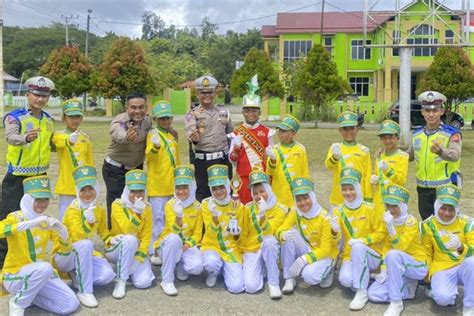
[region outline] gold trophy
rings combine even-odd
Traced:
[[[236,211],[239,206],[241,202],[240,201],[238,192],[242,186],[242,182],[237,172],[234,172],[234,175],[231,181],[232,195],[231,193],[232,201],[232,213],[231,217],[229,221],[229,225],[227,228],[228,232],[230,229],[230,227],[238,227],[238,221],[236,215]]]

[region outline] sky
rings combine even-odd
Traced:
[[[3,1],[3,13],[4,25],[9,26],[34,27],[46,26],[54,22],[65,23],[64,17],[73,17],[69,23],[75,24],[81,29],[86,30],[87,10],[91,8],[91,32],[103,37],[107,31],[135,38],[141,36],[141,18],[144,11],[153,11],[163,19],[167,25],[173,24],[179,27],[197,27],[204,17],[208,17],[212,23],[218,24],[218,33],[225,33],[228,29],[243,33],[248,29],[255,28],[260,29],[262,25],[276,24],[276,14],[283,12],[308,12],[321,11],[321,0],[213,0],[87,0],[0,0],[0,6]],[[326,0],[325,11],[363,11],[365,0]],[[375,9],[381,10],[394,9],[394,0],[369,0],[370,4],[376,3]],[[439,2],[452,9],[461,9],[462,0],[440,0]],[[402,6],[412,2],[408,0],[401,0]],[[472,9],[474,9],[474,0],[470,0]]]

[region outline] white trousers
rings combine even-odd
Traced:
[[[153,256],[154,252],[153,245],[160,235],[163,230],[164,226],[164,210],[166,202],[170,200],[174,196],[166,196],[164,197],[149,197],[148,199],[152,207],[153,219],[152,240],[150,244],[149,250],[149,254]]]
[[[182,249],[183,244],[178,234],[169,234],[161,243],[159,247],[159,254],[162,260],[161,272],[163,282],[170,283],[174,282],[175,274],[175,268],[180,270],[180,271],[194,275],[198,275],[202,273],[203,269],[202,256],[201,252],[198,247],[191,247],[183,252]]]
[[[444,306],[455,304],[455,301],[458,294],[458,285],[464,285],[464,292],[463,307],[474,307],[474,258],[473,256],[464,259],[463,263],[453,268],[435,273],[431,279],[432,296],[434,301],[439,305]]]
[[[242,264],[236,263],[226,262],[222,260],[217,252],[212,250],[208,250],[203,252],[203,266],[206,271],[210,273],[218,274],[222,268],[223,272],[224,282],[229,292],[234,293],[240,293],[244,291],[244,286],[243,269]]]
[[[390,250],[385,257],[385,264],[387,268],[387,279],[382,283],[376,281],[368,288],[368,297],[372,302],[376,302],[378,303],[403,300],[408,298],[407,284],[411,282],[417,282],[424,279],[428,271],[428,267],[425,263],[417,261],[411,256],[399,250]]]
[[[50,263],[44,262],[36,262],[24,266],[17,274],[8,274],[4,275],[3,284],[5,288],[10,294],[14,295],[14,300],[16,304],[25,309],[33,304],[49,312],[57,314],[69,314],[74,312],[79,306],[79,302],[75,294],[67,285],[67,284],[58,277],[54,275],[54,271]]]
[[[256,252],[247,252],[243,254],[243,269],[244,285],[246,293],[255,293],[259,291],[263,288],[264,280],[264,269],[266,268],[268,284],[275,286],[280,286],[279,276],[278,257],[279,259],[280,245],[274,236],[265,236],[260,249]]]
[[[295,240],[284,242],[281,247],[281,257],[283,269],[283,275],[285,279],[291,278],[289,271],[291,266],[297,258],[311,251],[311,248],[307,244],[299,232],[295,236]],[[301,277],[303,278],[304,282],[310,285],[317,285],[324,279],[327,277],[333,268],[335,262],[330,258],[324,258],[304,267],[301,273]]]
[[[59,195],[59,214],[58,218],[61,222],[62,221],[66,210],[71,203],[72,203],[75,198],[76,200],[76,196],[72,195]]]
[[[375,270],[381,265],[381,256],[374,250],[362,243],[357,243],[352,246],[351,253],[351,260],[342,263],[339,273],[339,280],[342,286],[355,289],[367,289],[370,278],[370,272]]]
[[[109,262],[104,258],[93,256],[94,247],[92,241],[88,239],[83,239],[72,244],[74,250],[68,255],[64,255],[56,254],[54,258],[58,268],[62,271],[65,272],[75,271],[76,281],[77,286],[80,293],[93,293],[93,285],[105,285],[113,281],[115,274]]]
[[[116,264],[116,274],[118,279],[124,280],[128,280],[129,276],[131,276],[131,280],[134,286],[138,288],[146,288],[150,287],[155,277],[152,271],[151,264],[147,257],[144,262],[139,264],[137,269],[130,274],[130,269],[135,260],[134,257],[139,244],[138,239],[133,235],[125,235],[120,241],[120,242],[106,250],[106,258]]]

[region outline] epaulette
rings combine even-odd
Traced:
[[[450,125],[446,124],[442,124],[441,126],[441,130],[451,135],[454,134],[461,134],[461,131],[458,129]]]
[[[413,227],[417,222],[415,217],[411,215],[409,215],[406,221],[406,226],[409,227]]]
[[[360,149],[364,152],[369,153],[370,151],[370,150],[367,146],[360,144],[358,144]]]

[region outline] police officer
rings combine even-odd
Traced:
[[[199,106],[188,111],[185,120],[185,133],[187,138],[193,143],[195,160],[194,161],[196,181],[197,183],[196,200],[201,201],[207,197],[211,196],[210,190],[208,184],[207,170],[209,166],[216,164],[225,164],[229,166],[229,177],[231,177],[232,169],[227,158],[229,147],[228,139],[226,135],[233,130],[229,112],[222,106],[218,106],[214,104],[214,100],[218,83],[216,79],[209,75],[205,75],[195,80],[195,87],[197,91],[199,102]]]
[[[418,99],[422,105],[422,114],[426,122],[425,126],[414,131],[412,146],[409,151],[410,155],[410,160],[415,160],[416,166],[416,176],[418,199],[418,206],[421,217],[424,220],[433,214],[434,210],[434,203],[436,199],[436,189],[438,186],[450,183],[460,185],[460,175],[459,171],[461,151],[461,132],[457,129],[442,122],[441,117],[444,113],[444,109],[443,105],[447,99],[443,94],[435,91],[428,91],[419,95]]]
[[[2,205],[0,213],[0,220],[6,218],[9,213],[16,211],[20,209],[20,201],[24,193],[23,188],[23,180],[29,177],[46,174],[49,168],[51,147],[51,140],[53,133],[53,121],[50,115],[42,110],[47,104],[51,93],[55,88],[54,82],[45,77],[34,77],[29,79],[24,83],[28,90],[26,95],[28,104],[25,108],[20,108],[6,114],[4,120],[5,131],[7,146],[7,168],[5,176],[2,183]],[[0,269],[2,266],[7,250],[6,239],[0,239]]]
[[[111,124],[110,131],[111,141],[107,151],[102,170],[103,176],[107,191],[107,212],[109,229],[111,227],[110,212],[112,203],[121,196],[125,185],[125,175],[129,170],[136,169],[142,169],[145,157],[146,137],[148,132],[152,127],[152,120],[146,115],[147,110],[146,95],[139,93],[132,93],[127,98],[127,104],[126,111],[116,116]]]

